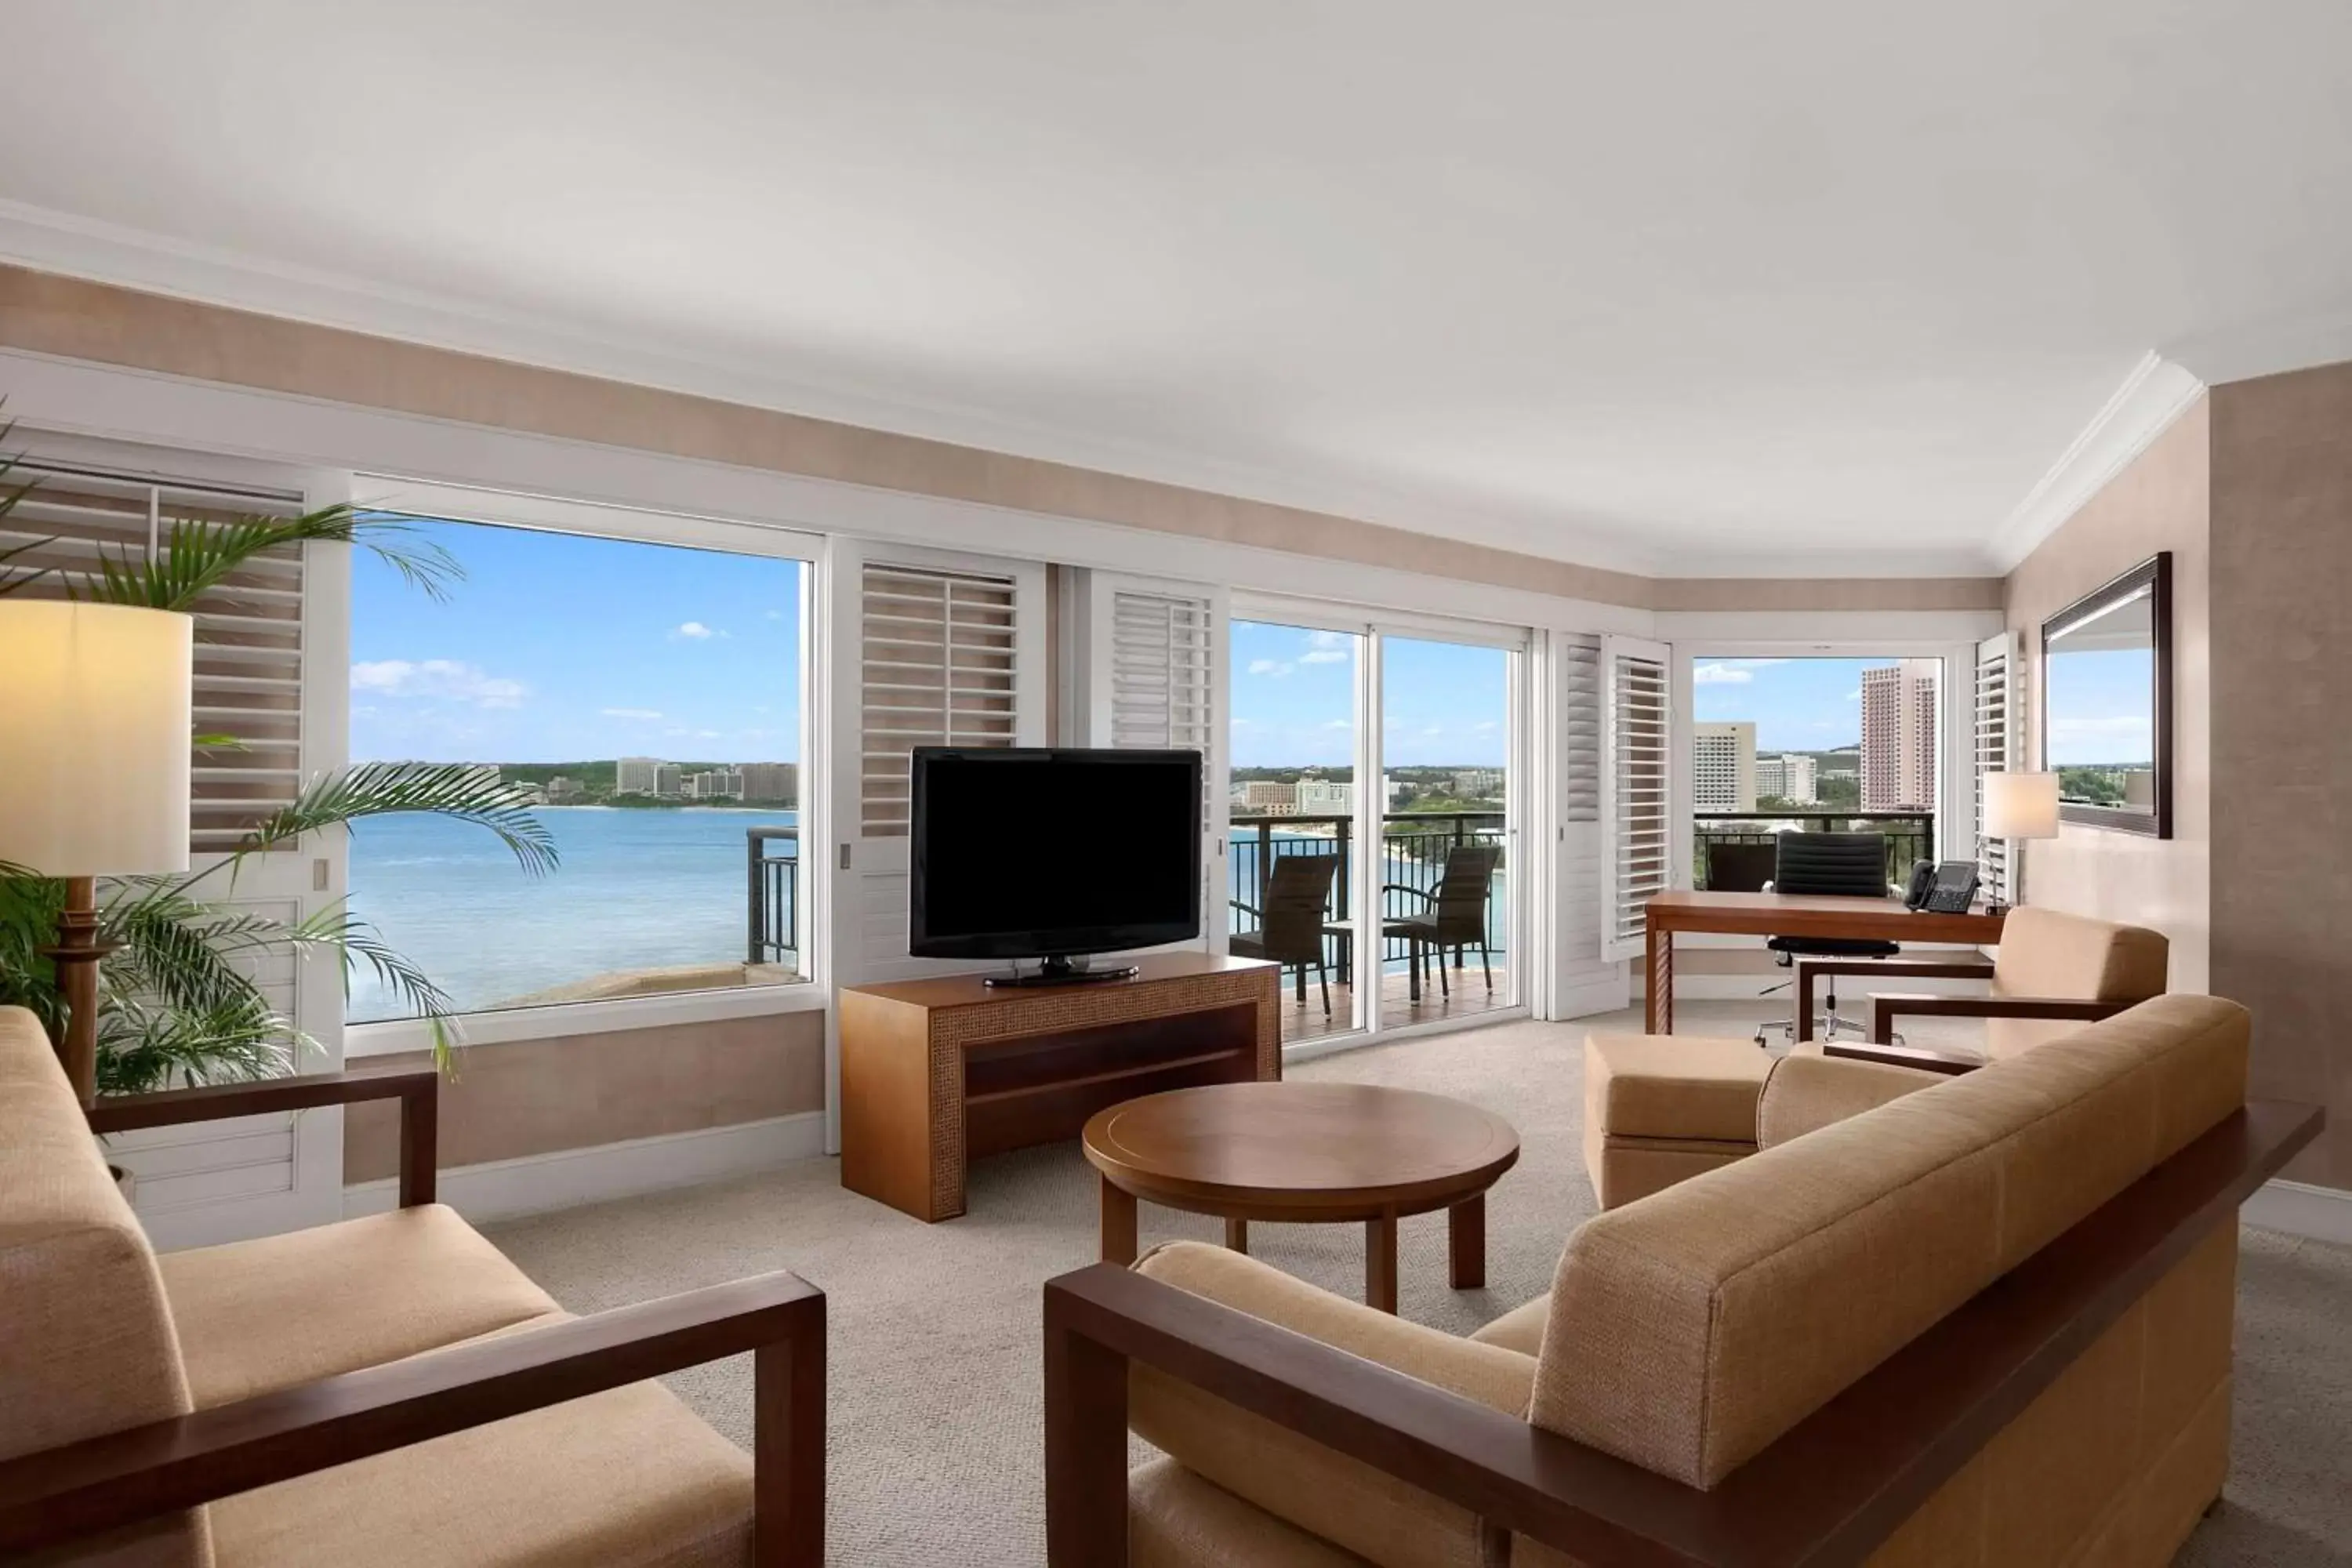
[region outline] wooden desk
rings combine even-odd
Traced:
[[[1974,945],[1998,944],[2006,916],[1979,907],[1965,914],[1936,914],[1909,910],[1899,900],[1758,893],[1671,890],[1650,900],[1645,913],[1646,970],[1645,1033],[1673,1033],[1673,938],[1676,932],[1693,931],[1767,936],[1777,935]]]
[[[969,1158],[1077,1137],[1090,1116],[1106,1107],[1164,1089],[1280,1078],[1279,967],[1272,963],[1190,952],[1143,955],[1137,976],[1123,981],[1026,988],[990,988],[977,973],[844,989],[840,994],[842,1184],[928,1222],[965,1213],[965,1170]]]

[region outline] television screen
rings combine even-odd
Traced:
[[[1196,938],[1201,929],[1202,758],[1192,751],[917,748],[912,760],[910,952],[926,957],[1034,958],[1108,952]]]

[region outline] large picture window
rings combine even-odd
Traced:
[[[438,603],[365,555],[353,562],[350,726],[352,759],[472,763],[527,789],[561,858],[552,873],[529,877],[490,835],[441,816],[404,816],[362,822],[352,832],[350,905],[468,1012],[782,984],[804,979],[807,918],[800,872],[807,564],[793,559],[462,521],[415,520],[415,536],[446,551],[464,574]],[[367,1023],[403,1016],[394,999],[361,979],[351,991],[349,1019]]]

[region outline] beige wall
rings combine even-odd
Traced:
[[[1660,580],[1449,540],[1396,527],[445,350],[0,265],[0,347],[488,426],[1317,556],[1606,604],[1648,608],[1809,611],[1998,607],[1997,579]]]
[[[2213,766],[2210,405],[2200,401],[2019,565],[2007,582],[2007,624],[2020,635],[2026,659],[2028,755],[2041,761],[2040,625],[2050,614],[2161,550],[2173,552],[2175,827],[2170,840],[2067,824],[2057,839],[2026,844],[2021,900],[2074,912],[2155,927],[2171,939],[2170,982],[2176,991],[2204,992],[2210,981]]]
[[[807,1010],[785,1015],[476,1047],[460,1053],[456,1078],[443,1085],[440,1100],[440,1163],[443,1169],[665,1134],[694,1131],[823,1109],[824,1014]],[[388,1103],[352,1107],[347,1113],[344,1159],[347,1184],[391,1176],[396,1171],[396,1109]],[[422,1055],[373,1060],[423,1062]]]
[[[2352,706],[2346,701],[2347,656],[2352,656],[2352,363],[2222,385],[2212,394],[2212,533],[2222,544],[2213,563],[2213,742],[2221,810],[2214,827],[2213,989],[2247,1004],[2255,1015],[2254,1093],[2326,1105],[2329,1124],[2319,1143],[2286,1173],[2296,1179],[2352,1189]]]

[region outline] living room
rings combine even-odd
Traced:
[[[1057,13],[325,14],[39,7],[12,18],[19,158],[0,171],[0,1553],[41,1561],[496,1563],[2333,1562],[2352,1554],[2345,1491],[2352,1211],[2339,799],[2352,755],[2325,695],[2352,576],[2352,237],[2335,13],[1943,17],[1705,15],[1740,47],[1693,63],[1663,16]],[[361,61],[415,95],[402,114],[287,117],[288,85]],[[2262,105],[2177,137],[2180,103]]]

